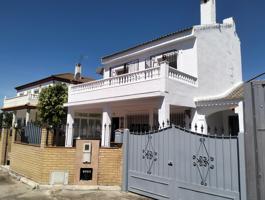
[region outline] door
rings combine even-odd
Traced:
[[[237,115],[235,116],[229,116],[229,132],[231,136],[237,136],[239,132],[239,119]]]

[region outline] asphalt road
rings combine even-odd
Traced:
[[[129,194],[115,191],[83,191],[61,190],[42,190],[38,189],[34,190],[22,183],[12,179],[7,173],[0,170],[0,200],[57,200],[73,200],[71,199],[78,200],[118,200],[147,200],[147,198],[141,197],[133,194]]]

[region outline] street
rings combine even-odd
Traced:
[[[103,199],[112,200],[144,200],[148,198],[136,196],[138,195],[124,193],[117,191],[83,191],[61,190],[52,190],[36,189],[34,190],[26,185],[18,181],[12,179],[7,173],[0,170],[0,199],[3,200],[17,200],[15,199],[24,200],[68,200],[74,199],[77,200],[99,200]]]

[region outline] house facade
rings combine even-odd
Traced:
[[[32,82],[16,87],[16,96],[9,98],[5,97],[3,104],[2,111],[7,112],[13,112],[13,126],[24,127],[29,122],[33,122],[38,120],[38,113],[37,109],[38,99],[40,93],[42,89],[46,88],[53,85],[62,83],[68,86],[71,84],[77,84],[87,82],[94,79],[84,77],[79,79],[75,81],[74,74],[70,73],[65,73],[61,74],[52,75],[36,81]]]
[[[216,9],[215,0],[201,1],[201,24],[169,34],[128,49],[106,56],[102,58],[102,66],[97,71],[102,75],[102,79],[69,87],[69,95],[67,105],[68,109],[66,143],[66,147],[71,147],[76,138],[87,139],[96,137],[101,139],[101,145],[107,147],[111,146],[111,142],[115,141],[115,132],[127,128],[133,132],[143,132],[167,127],[173,124],[204,134],[221,134],[234,135],[243,130],[242,78],[241,50],[239,37],[236,32],[235,22],[232,18],[224,19],[222,23],[216,23]]]

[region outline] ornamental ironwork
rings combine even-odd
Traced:
[[[215,169],[214,168],[213,161],[214,163],[214,158],[210,156],[206,147],[205,142],[205,138],[200,138],[200,145],[196,154],[197,155],[193,155],[192,160],[193,158],[193,166],[196,167],[199,173],[201,180],[201,185],[207,186],[207,179],[211,170]]]
[[[151,175],[152,173],[152,169],[154,164],[158,159],[158,153],[156,152],[154,147],[152,143],[152,135],[148,135],[147,138],[148,138],[146,144],[145,143],[145,148],[143,150],[143,157],[142,157],[145,161],[145,162],[147,169],[147,174]]]

